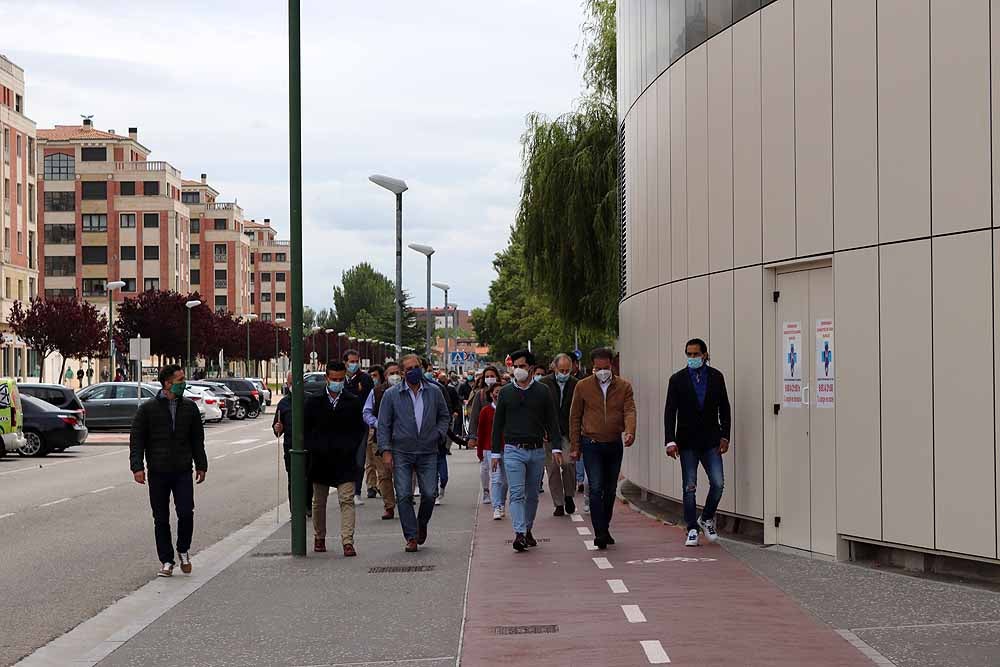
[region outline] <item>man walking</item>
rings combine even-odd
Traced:
[[[394,361],[390,361],[385,365],[386,381],[376,386],[374,390],[370,393],[363,409],[363,419],[369,427],[369,433],[366,460],[366,475],[369,487],[369,498],[375,498],[373,482],[377,485],[378,492],[382,495],[384,507],[383,520],[392,520],[395,516],[395,496],[392,477],[392,472],[385,464],[377,449],[377,424],[380,405],[386,391],[402,381],[398,364]]]
[[[410,353],[401,359],[405,381],[389,389],[383,394],[378,414],[377,435],[379,453],[392,472],[397,506],[407,552],[418,552],[418,545],[425,544],[438,484],[438,451],[447,436],[450,414],[443,394],[438,386],[425,378],[420,358]],[[421,495],[419,515],[414,513],[413,486],[414,471],[417,477]]]
[[[208,467],[204,444],[204,432],[197,404],[183,396],[186,385],[184,369],[176,365],[166,365],[157,375],[161,388],[156,397],[141,404],[132,422],[130,437],[130,466],[135,482],[148,485],[158,557],[161,564],[158,577],[171,577],[175,564],[170,523],[170,498],[172,494],[177,517],[177,550],[182,572],[190,574],[192,567],[189,552],[193,535],[194,493],[192,474],[193,465],[195,484],[204,482]]]
[[[512,547],[519,552],[538,545],[531,531],[537,513],[539,490],[544,469],[545,456],[544,443],[546,437],[553,442],[552,453],[554,462],[559,466],[563,464],[561,436],[555,404],[545,386],[532,380],[531,370],[535,363],[534,355],[527,349],[512,353],[514,382],[501,390],[496,405],[492,434],[491,468],[495,471],[502,462],[506,471],[510,494],[509,507],[515,534]]]
[[[342,355],[342,360],[346,366],[347,376],[345,380],[345,389],[358,398],[363,407],[374,386],[374,382],[371,376],[361,370],[360,359],[360,353],[353,349],[349,349]],[[364,473],[364,459],[368,438],[367,430],[362,437],[361,447],[358,451],[361,458],[358,464],[358,469],[353,500],[356,505],[363,505],[364,501],[361,495]]]
[[[308,476],[313,488],[313,507],[314,551],[326,552],[327,504],[330,488],[335,487],[341,511],[341,537],[344,557],[353,557],[357,555],[354,545],[355,518],[354,485],[359,467],[359,454],[367,428],[362,419],[362,403],[356,396],[345,389],[346,369],[344,363],[333,361],[327,365],[327,387],[324,393],[310,397],[304,408],[305,445],[309,453]]]
[[[555,374],[543,377],[540,381],[549,391],[558,411],[561,437],[558,442],[551,442],[546,445],[546,464],[548,468],[549,490],[555,509],[553,514],[557,517],[575,513],[576,465],[568,456],[564,456],[562,465],[556,465],[552,453],[553,448],[558,448],[565,452],[570,452],[569,437],[569,416],[575,390],[578,380],[572,376],[572,361],[568,355],[561,353],[554,359]]]
[[[272,423],[272,429],[276,437],[284,436],[282,441],[284,465],[288,479],[288,496],[290,504],[292,496],[290,471],[291,467],[292,427],[293,423],[292,416],[292,372],[288,371],[284,385],[285,393],[277,405]],[[312,516],[312,486],[307,484],[306,513],[307,518]]]
[[[609,348],[597,348],[591,352],[591,361],[594,373],[577,384],[570,415],[570,436],[573,460],[583,458],[589,485],[589,504],[595,537],[594,544],[602,550],[616,543],[610,532],[610,527],[623,455],[623,447],[629,447],[634,443],[636,430],[636,411],[632,386],[625,378],[615,376],[612,369],[613,353]]]
[[[720,371],[708,366],[708,348],[703,340],[696,338],[687,342],[685,349],[688,364],[669,379],[665,405],[665,429],[666,455],[672,458],[680,458],[682,473],[684,517],[687,529],[686,546],[699,546],[699,525],[707,538],[713,544],[718,538],[715,522],[715,513],[724,491],[724,479],[722,455],[728,451],[731,425],[730,405],[723,375]],[[709,481],[709,490],[701,516],[697,515],[696,499],[697,485],[697,471],[699,463],[703,466]]]

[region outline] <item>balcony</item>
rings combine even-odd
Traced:
[[[214,261],[217,263],[227,263],[228,257],[226,253],[214,253]]]
[[[290,241],[286,240],[266,240],[264,241],[254,241],[254,245],[258,248],[265,249],[274,247],[275,248],[282,249],[290,247]]]
[[[209,211],[216,210],[242,210],[239,205],[233,202],[213,202],[205,205],[205,209]]]
[[[214,287],[217,289],[227,289],[227,280],[218,280],[218,279],[214,281]]]
[[[181,177],[180,171],[165,161],[129,161],[125,162],[119,161],[114,164],[117,171],[140,172],[157,172],[164,171],[177,178]]]

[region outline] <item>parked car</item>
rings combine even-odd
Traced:
[[[255,384],[260,392],[263,399],[263,405],[268,406],[272,405],[272,393],[267,384],[262,378],[246,378]]]
[[[0,452],[4,453],[19,451],[25,444],[23,429],[23,418],[21,398],[15,380],[11,378],[0,378],[0,438],[3,442]]]
[[[190,385],[185,389],[184,396],[195,402],[198,407],[201,414],[202,423],[211,422],[220,422],[223,417],[222,408],[219,406],[221,401],[224,405],[224,401],[214,394],[209,388]]]
[[[303,378],[304,386],[304,393],[307,395],[321,395],[326,389],[327,381],[325,372],[310,372],[305,374]]]
[[[141,403],[156,396],[159,390],[157,385],[145,383],[139,385],[132,383],[105,382],[91,385],[81,390],[77,394],[85,409],[87,423],[90,428],[111,428],[126,429],[130,427],[134,416]]]
[[[85,424],[86,412],[82,403],[74,390],[59,384],[35,383],[18,383],[18,389],[21,395],[27,395],[44,401],[58,408],[77,413],[81,422]]]
[[[209,380],[200,380],[188,382],[189,386],[201,387],[211,392],[219,399],[224,416],[230,419],[237,419],[239,400],[235,393],[225,385],[215,381]]]
[[[261,412],[260,391],[251,381],[243,378],[231,378],[220,378],[218,381],[228,387],[235,393],[239,400],[240,404],[237,408],[237,419],[248,417],[252,419],[258,417]],[[242,410],[243,417],[238,416]]]
[[[23,412],[24,445],[18,450],[19,455],[41,457],[53,452],[61,452],[68,448],[85,443],[89,431],[77,410],[59,408],[46,401],[27,395],[21,397]]]

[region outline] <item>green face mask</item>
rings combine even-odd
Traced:
[[[171,385],[170,392],[176,397],[182,397],[186,388],[186,382],[182,382],[174,383]]]

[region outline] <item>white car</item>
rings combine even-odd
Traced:
[[[272,393],[267,384],[262,378],[245,378],[252,382],[258,389],[261,392],[262,404],[267,406],[271,406],[272,397]]]
[[[218,422],[222,420],[223,416],[223,411],[219,401],[221,400],[205,387],[192,386],[188,385],[185,390],[184,396],[195,402],[199,409],[203,423],[210,422]]]

